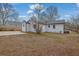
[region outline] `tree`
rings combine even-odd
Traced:
[[[3,25],[5,25],[8,19],[12,19],[11,20],[13,19],[16,20],[18,18],[18,14],[14,7],[10,4],[6,3],[1,3],[0,6],[0,17],[1,19],[0,20]]]
[[[47,16],[48,16],[48,20],[53,21],[55,21],[58,16],[58,12],[57,8],[53,6],[49,6],[46,10]]]
[[[44,10],[41,14],[41,18],[42,20],[40,21],[44,21],[46,23],[50,22],[54,22],[59,16],[58,14],[58,10],[57,7],[51,6],[50,6],[45,9]]]
[[[43,9],[43,6],[39,4],[35,4],[34,7],[34,11],[35,11],[37,15],[36,27],[36,31],[39,35],[40,34],[42,27],[39,22],[40,20],[40,14]]]
[[[36,27],[36,32],[39,33],[41,32],[42,26],[41,27],[40,22],[44,22],[45,23],[50,22],[56,20],[56,19],[58,16],[58,11],[56,7],[50,6],[46,9],[40,4],[35,4],[33,10],[34,8],[34,12],[35,12],[37,16]]]
[[[71,18],[72,22],[71,22],[75,28],[76,32],[78,32],[79,30],[79,15],[75,15],[77,16],[72,16]]]

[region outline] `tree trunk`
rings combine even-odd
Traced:
[[[36,33],[39,34],[40,34],[39,23],[37,25]]]
[[[36,33],[39,34],[40,34],[41,30],[40,32],[39,23],[39,14],[40,10],[38,10],[38,16],[37,27]]]

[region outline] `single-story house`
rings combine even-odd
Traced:
[[[53,32],[60,33],[64,33],[64,27],[65,21],[63,20],[57,20],[55,21],[51,22],[53,21],[49,22],[39,22],[41,28],[41,32]],[[36,32],[36,28],[35,25],[37,24],[36,20],[32,19],[31,19],[27,21],[24,20],[22,23],[22,31],[25,32]]]

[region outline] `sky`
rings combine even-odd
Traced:
[[[41,6],[42,4],[44,8],[47,8],[49,6],[54,6],[58,8],[58,13],[61,17],[62,18],[67,18],[71,15],[75,15],[75,14],[79,13],[79,4],[73,3],[42,3]],[[23,17],[28,16],[26,15],[30,12],[32,12],[32,8],[34,4],[35,3],[15,3],[13,4],[12,4],[16,9],[19,13],[19,16]]]

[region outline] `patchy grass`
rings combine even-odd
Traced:
[[[79,34],[74,33],[68,34],[64,34],[50,33],[43,33],[39,34],[33,33],[25,33],[27,34],[19,35],[5,36],[0,37],[0,55],[32,55],[30,56],[34,55],[32,56],[36,55],[37,57],[37,55],[39,56],[42,55],[40,56],[45,55],[43,56],[48,55],[48,56],[55,55],[79,55]]]
[[[20,27],[21,26],[17,27],[16,25],[1,25],[0,23],[0,31],[16,31],[21,30]]]

